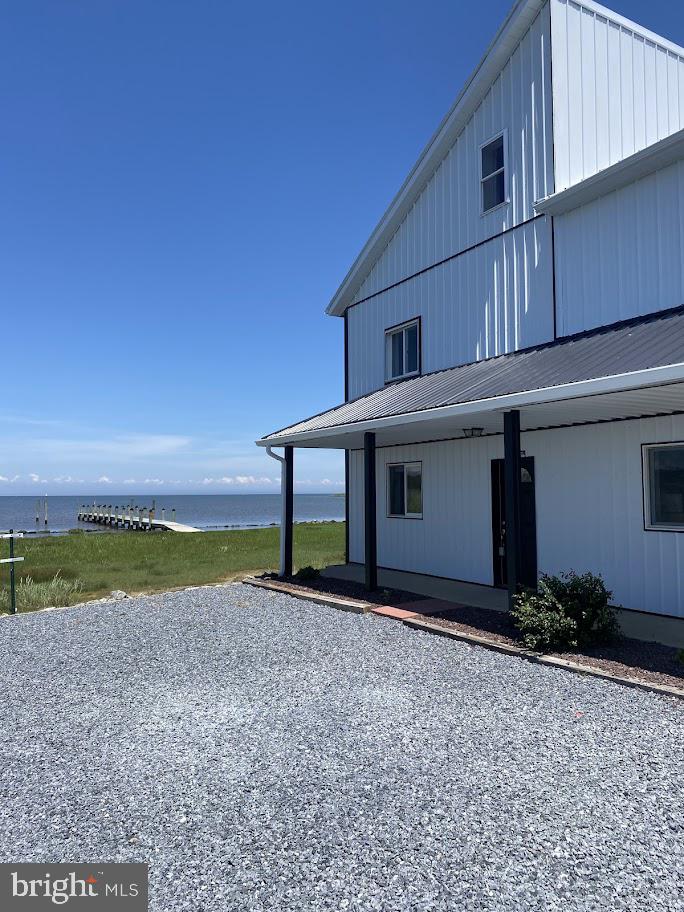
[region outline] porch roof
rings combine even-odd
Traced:
[[[364,431],[376,431],[379,443],[406,443],[459,436],[463,428],[482,427],[484,433],[501,433],[504,411],[520,408],[522,430],[684,411],[684,307],[562,339],[536,347],[400,381],[270,434],[256,442],[263,446],[293,445],[306,447],[355,448],[361,445]]]

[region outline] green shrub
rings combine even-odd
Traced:
[[[320,570],[310,565],[302,567],[294,574],[295,579],[302,582],[318,579],[320,575]]]
[[[538,592],[527,591],[515,596],[512,618],[527,647],[539,651],[561,650],[569,647],[582,648],[610,641],[617,634],[618,628],[615,610],[609,604],[613,593],[607,589],[601,577],[588,572],[581,575],[571,571],[557,576],[543,574],[540,578]]]
[[[79,579],[67,580],[62,578],[59,572],[47,581],[35,581],[30,577],[21,578],[18,582],[16,588],[16,603],[17,611],[30,611],[48,607],[61,607],[75,602],[82,591],[83,585]],[[10,595],[9,588],[4,588],[0,593],[0,611],[10,612]]]

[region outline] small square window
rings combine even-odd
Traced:
[[[418,463],[397,464],[387,465],[388,517],[422,518],[422,464]]]
[[[677,531],[684,531],[684,444],[649,446],[644,448],[645,514],[646,528]]]
[[[506,151],[505,134],[501,134],[492,141],[481,147],[481,198],[483,214],[506,202]]]
[[[420,358],[419,356],[420,334],[418,321],[416,320],[386,332],[386,380],[390,381],[414,375],[419,373]]]

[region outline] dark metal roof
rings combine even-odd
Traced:
[[[684,310],[680,309],[570,337],[533,348],[431,373],[393,384],[271,434],[265,440],[286,435],[321,430],[368,420],[378,419],[584,381],[684,362]]]

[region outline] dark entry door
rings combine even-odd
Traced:
[[[521,457],[521,494],[520,505],[521,527],[521,584],[536,589],[537,581],[536,510],[535,504],[534,457]],[[505,483],[504,459],[498,459],[491,462],[492,492],[492,518],[494,586],[504,587],[507,585]]]

